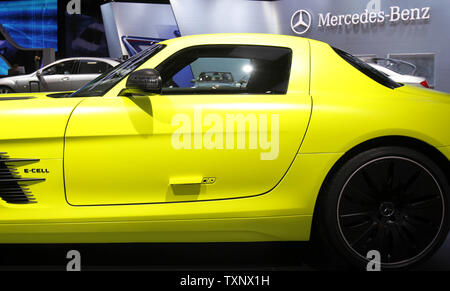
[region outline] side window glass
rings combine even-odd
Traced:
[[[54,66],[51,66],[47,68],[42,71],[42,75],[46,76],[47,75],[55,75],[57,71],[56,65],[52,65]]]
[[[202,46],[186,49],[176,54],[156,68],[161,74],[163,81],[163,94],[233,94],[240,93],[263,94],[285,94],[288,86],[292,54],[291,50],[287,48],[256,46],[215,45],[213,46]]]
[[[78,74],[101,74],[105,72],[112,67],[108,64],[104,62],[98,61],[83,60],[79,62],[79,67]]]
[[[232,88],[238,88],[245,87],[248,80],[251,74],[251,61],[247,59],[217,58],[200,58],[195,61],[178,72],[165,84],[166,88],[199,88],[215,90],[215,89]],[[226,70],[226,72],[221,71]]]
[[[73,70],[75,62],[73,61],[68,61],[66,62],[62,62],[54,65],[48,68],[43,71],[43,75],[68,75],[73,73]]]
[[[175,88],[187,88],[192,87],[195,81],[194,79],[194,75],[192,71],[192,69],[190,65],[188,65],[176,73],[175,74],[172,78],[167,81],[166,87]]]

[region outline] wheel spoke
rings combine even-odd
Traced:
[[[402,259],[406,254],[405,249],[405,245],[407,244],[407,240],[405,243],[405,241],[399,229],[398,225],[397,225],[393,223],[392,224],[388,224],[389,229],[392,234],[393,242],[392,253],[392,257],[396,259]]]
[[[404,194],[408,194],[408,190],[412,188],[419,179],[420,175],[422,172],[421,168],[420,170],[418,170],[412,175],[411,176],[403,185],[403,187],[402,191]],[[410,192],[409,194],[411,194]]]
[[[371,226],[366,229],[360,236],[351,243],[352,246],[355,246],[362,242],[365,242],[368,237],[370,236],[372,231],[376,228],[377,224],[376,222],[373,222]]]
[[[423,229],[430,228],[437,228],[437,227],[433,221],[432,223],[432,221],[422,217],[420,217],[417,215],[410,215],[406,217],[405,220],[409,222],[415,226],[420,227]]]
[[[355,212],[356,213],[343,214],[339,216],[342,218],[348,218],[363,217],[369,217],[375,212],[371,210],[372,211]]]
[[[373,239],[373,241],[371,245],[373,246],[372,249],[379,251],[381,254],[384,253],[383,244],[385,237],[385,228],[383,224],[379,223],[378,225],[377,223],[377,230]]]
[[[420,209],[427,208],[435,206],[436,203],[440,202],[440,197],[438,196],[425,196],[427,197],[422,197],[421,199],[413,201],[405,205],[405,207],[410,208],[416,209]]]
[[[361,173],[363,173],[363,177],[365,182],[367,183],[365,184],[376,193],[379,193],[379,191],[376,185],[368,173],[365,170]]]
[[[381,254],[381,256],[385,258],[385,262],[390,263],[392,259],[393,247],[394,243],[393,240],[393,236],[389,226],[386,225],[385,230],[385,238],[383,242],[383,251]]]
[[[348,198],[349,199],[356,199],[355,197],[359,197],[365,199],[367,202],[372,203],[378,202],[378,199],[377,199],[375,194],[370,191],[363,191],[359,189],[354,186],[350,185],[347,186],[349,192],[352,193],[353,191],[354,195],[345,195],[348,197],[352,197],[352,198]]]
[[[341,220],[346,220],[341,222],[345,228],[355,229],[368,224],[372,219],[373,211],[366,211],[362,212],[352,213],[340,215]]]
[[[409,241],[408,246],[413,249],[413,251],[417,252],[418,251],[417,242],[418,244],[418,239],[416,235],[416,228],[407,222],[406,221],[400,226],[408,240]]]
[[[394,179],[394,163],[392,160],[389,164],[387,172],[386,181],[385,180],[384,191],[385,193],[388,192],[392,191],[393,187]]]
[[[345,227],[351,229],[356,229],[360,227],[362,227],[370,223],[371,221],[371,219],[366,219],[364,220],[351,223],[347,223],[346,222]]]

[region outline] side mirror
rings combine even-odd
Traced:
[[[38,78],[42,76],[42,72],[43,71],[40,70],[36,71],[36,77],[38,77]]]
[[[142,69],[144,70],[139,70],[132,73],[130,75],[128,78],[125,91],[129,94],[133,94],[144,95],[150,93],[154,93],[159,94],[162,90],[162,80],[159,72],[153,69]]]

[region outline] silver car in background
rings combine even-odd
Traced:
[[[44,67],[31,74],[0,78],[0,94],[13,93],[42,92],[73,91],[80,88],[103,73],[121,63],[116,60],[105,58],[77,57],[79,58],[72,58],[62,59]]]
[[[426,79],[427,78],[417,76],[402,74],[396,72],[380,65],[375,64],[371,63],[368,63],[369,65],[388,76],[389,78],[398,83],[406,84],[416,86],[422,86],[427,88],[431,88],[430,87]]]
[[[230,87],[236,87],[234,80],[234,79],[231,72],[202,72],[197,79],[191,80],[194,84],[194,88],[202,88],[200,87],[219,89],[217,88]]]
[[[406,84],[416,86],[430,88],[430,86],[426,78],[422,76],[417,76],[417,69],[416,65],[406,61],[388,58],[368,57],[360,57],[360,59],[368,63],[369,65],[388,76],[390,79],[398,83]]]

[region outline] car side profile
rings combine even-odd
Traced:
[[[31,74],[7,77],[0,79],[0,94],[17,93],[46,92],[77,90],[103,73],[111,69],[120,63],[116,60],[105,58],[87,58],[80,57],[72,58],[62,59],[46,66]]]
[[[332,261],[358,268],[365,268],[369,251],[379,252],[383,269],[411,268],[432,256],[445,240],[449,225],[448,211],[450,139],[450,94],[396,83],[360,60],[323,42],[298,37],[263,34],[216,34],[181,37],[157,43],[92,81],[76,92],[66,93],[9,94],[0,96],[0,124],[7,124],[0,132],[0,243],[79,243],[311,241],[316,261]],[[202,72],[229,72],[235,80],[246,79],[246,86],[191,86]]]

